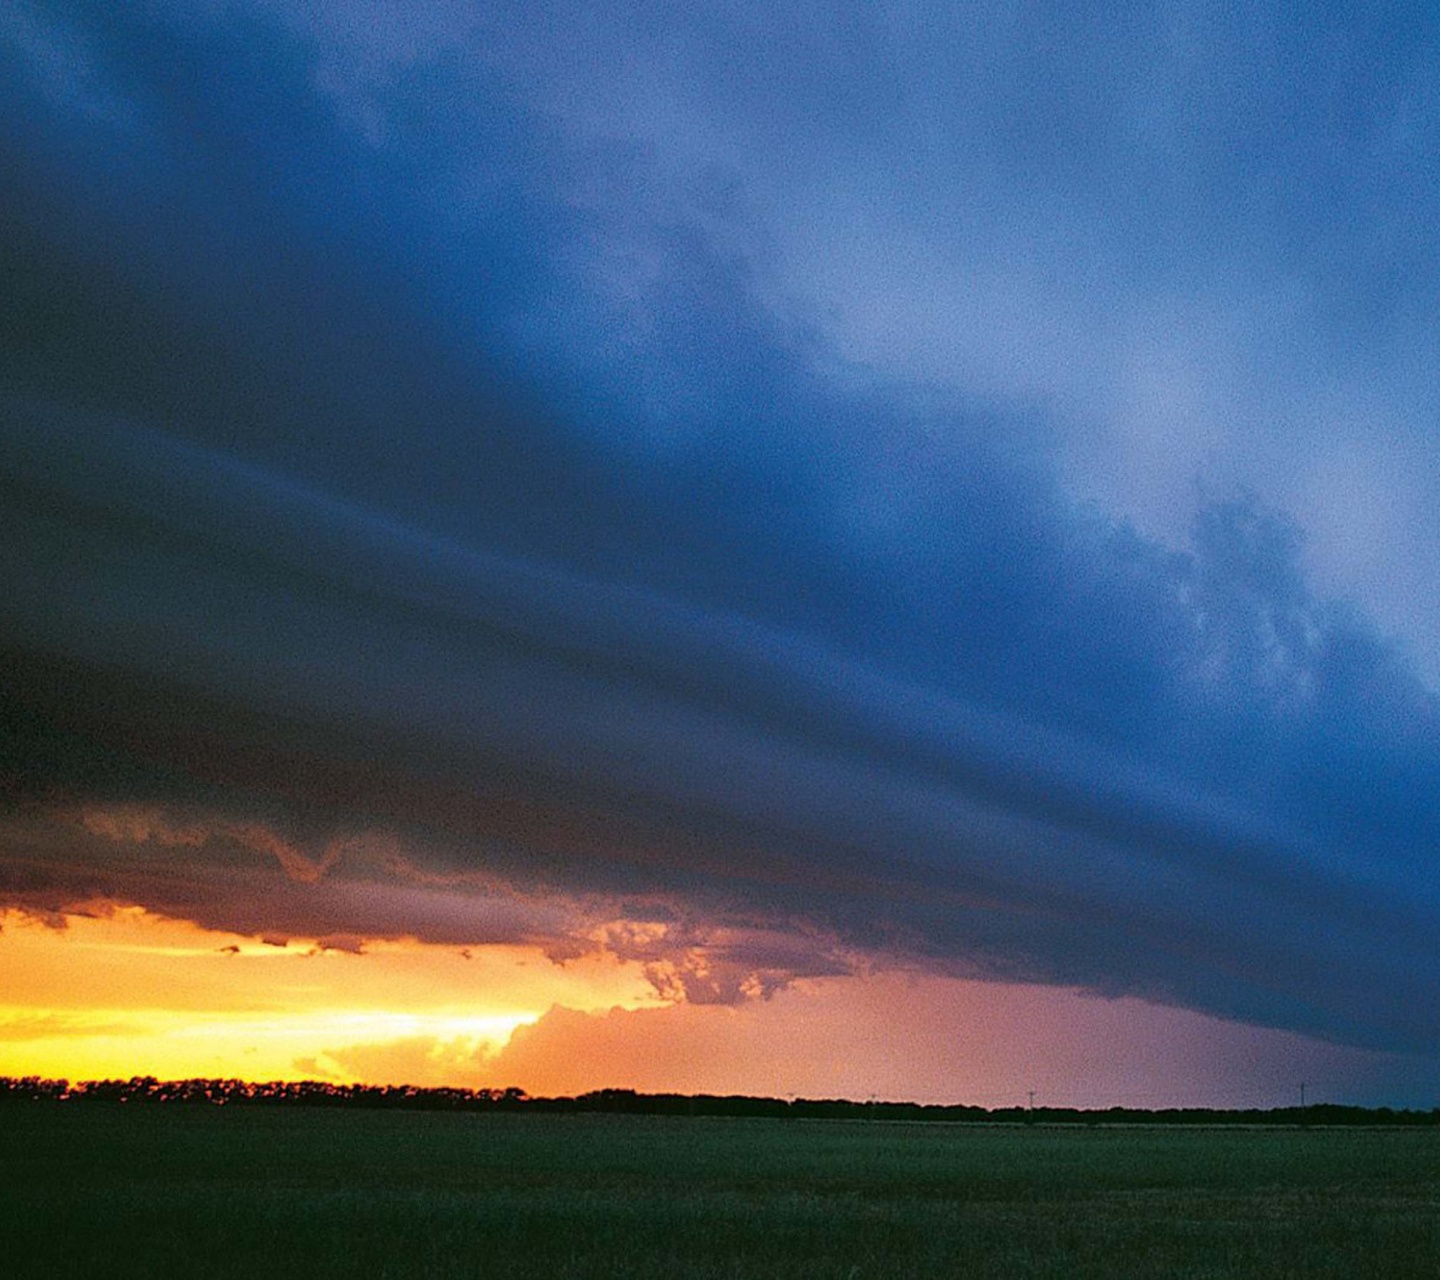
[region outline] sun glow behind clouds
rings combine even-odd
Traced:
[[[7,977],[0,1012],[0,1074],[61,1076],[74,1079],[141,1074],[286,1079],[320,1076],[347,1081],[388,1082],[390,1059],[416,1083],[475,1085],[481,1063],[502,1048],[517,1027],[533,1022],[554,1003],[585,1009],[638,1008],[656,1001],[638,966],[598,957],[554,965],[536,948],[512,946],[459,949],[401,941],[326,944],[313,939],[254,938],[207,930],[131,907],[102,906],[90,914],[66,915],[61,929],[14,911],[0,916],[0,969]],[[411,1049],[403,1061],[378,1051],[398,1043]]]
[[[0,914],[0,1074],[90,1079],[152,1075],[162,1078],[323,1079],[342,1083],[523,1088],[534,1094],[576,1093],[611,1086],[663,1091],[900,1098],[997,1106],[1020,1104],[1031,1087],[1052,1106],[1281,1105],[1292,1100],[1293,1082],[1305,1078],[1324,1100],[1374,1102],[1374,1073],[1406,1082],[1402,1102],[1429,1105],[1429,1080],[1415,1063],[1128,1000],[1111,1000],[1060,989],[984,983],[884,968],[795,980],[766,998],[719,1004],[694,1001],[679,987],[661,1001],[642,960],[621,960],[611,951],[555,964],[537,948],[498,945],[460,949],[404,941],[265,939],[209,930],[134,907],[97,904],[47,924],[17,911]]]

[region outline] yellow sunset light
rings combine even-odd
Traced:
[[[148,1074],[168,1078],[212,1076],[270,1079],[319,1077],[350,1082],[475,1085],[485,1060],[505,1045],[517,1027],[533,1023],[554,1003],[581,1008],[642,1007],[655,1001],[637,966],[597,956],[556,965],[531,946],[458,948],[403,941],[368,942],[359,951],[327,949],[312,939],[258,939],[212,931],[126,905],[66,916],[60,929],[13,911],[0,916],[0,969],[7,977],[0,1005],[0,1074],[80,1079]]]

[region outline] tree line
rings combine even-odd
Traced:
[[[1322,1104],[1261,1109],[1170,1108],[1165,1109],[1030,1107],[986,1108],[972,1105],[698,1094],[644,1093],[628,1089],[600,1089],[572,1097],[533,1097],[515,1086],[504,1089],[346,1084],[311,1080],[262,1082],[221,1078],[163,1080],[150,1076],[75,1082],[30,1076],[0,1078],[0,1105],[30,1102],[332,1107],[437,1111],[613,1114],[963,1123],[1060,1124],[1430,1125],[1440,1125],[1440,1106],[1429,1111]]]

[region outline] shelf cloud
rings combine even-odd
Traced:
[[[1244,20],[1195,11],[1165,28],[1149,6],[1051,47],[1014,22],[917,3],[886,19],[663,7],[645,25],[556,5],[433,6],[412,25],[376,5],[20,7],[0,22],[5,295],[0,420],[0,695],[4,705],[0,901],[43,916],[111,900],[253,936],[539,944],[557,958],[599,951],[644,964],[658,991],[692,1003],[734,1003],[875,964],[1129,996],[1369,1048],[1440,1053],[1437,629],[1416,589],[1435,543],[1433,443],[1410,411],[1432,391],[1434,244],[1406,220],[1434,207],[1432,100],[1419,76],[1436,49],[1379,22],[1356,47],[1352,87],[1307,88],[1312,32],[1288,29],[1261,53]],[[1317,123],[1282,148],[1284,124],[1310,117],[1338,129],[1332,155]],[[1380,65],[1396,69],[1368,117],[1354,115]],[[1366,516],[1382,476],[1395,476],[1394,507]]]

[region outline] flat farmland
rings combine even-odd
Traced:
[[[1440,1274],[1440,1132],[1423,1129],[1342,1129],[1002,1126],[597,1115],[461,1114],[267,1107],[36,1103],[0,1109],[0,1265],[8,1276],[651,1278],[1078,1277],[1434,1277]]]

